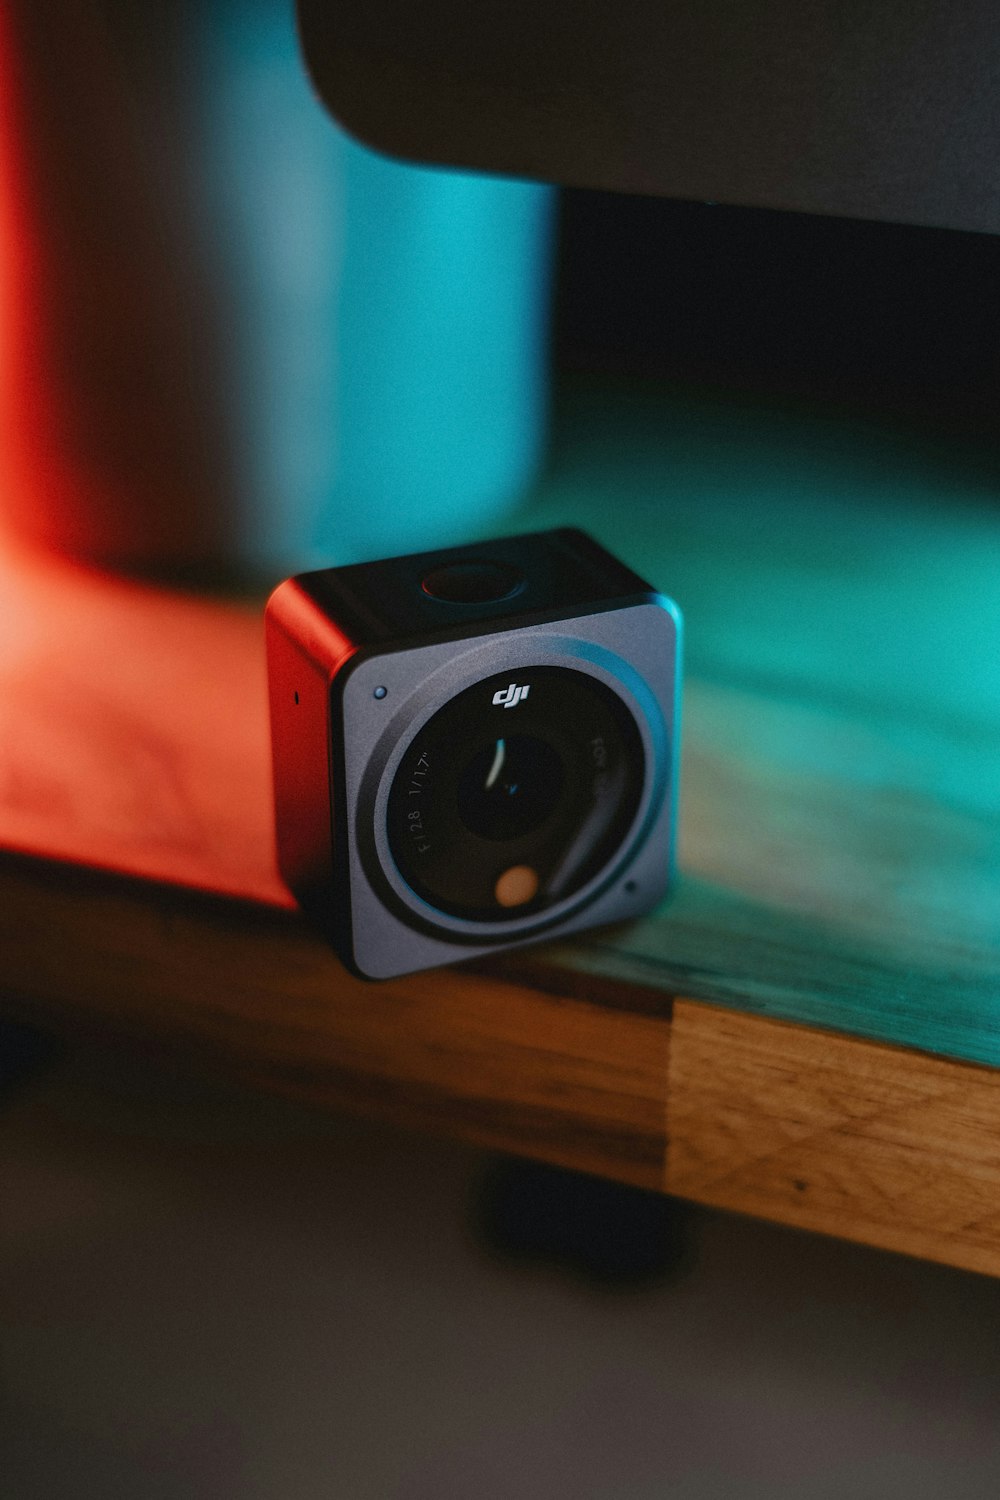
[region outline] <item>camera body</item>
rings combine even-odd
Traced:
[[[561,530],[302,574],[281,583],[267,603],[266,624],[278,862],[287,884],[354,974],[383,979],[642,914],[663,898],[672,869],[677,780],[681,621],[676,607],[582,532]]]

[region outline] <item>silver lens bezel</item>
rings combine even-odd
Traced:
[[[497,944],[532,935],[560,923],[591,902],[623,873],[642,845],[659,812],[669,779],[667,732],[656,696],[631,664],[603,645],[535,628],[519,640],[517,632],[464,646],[459,655],[438,666],[404,699],[376,741],[361,778],[352,813],[356,844],[366,876],[375,891],[403,920],[423,931],[459,942]],[[542,666],[568,669],[591,677],[615,694],[632,719],[639,735],[644,759],[642,786],[636,812],[614,855],[587,884],[555,904],[528,917],[482,922],[453,916],[428,903],[408,884],[395,862],[389,844],[387,818],[389,796],[397,770],[412,741],[444,706],[476,683],[509,671],[513,673]]]

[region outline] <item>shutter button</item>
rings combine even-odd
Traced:
[[[447,565],[435,569],[425,576],[421,585],[424,593],[435,599],[458,604],[483,604],[504,600],[518,593],[524,587],[525,579],[521,570],[510,564],[471,560]]]

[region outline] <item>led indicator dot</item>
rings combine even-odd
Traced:
[[[387,688],[384,686],[379,686],[374,689],[373,698],[380,700],[385,698],[387,694]]]

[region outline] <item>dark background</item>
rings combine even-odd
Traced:
[[[800,399],[996,437],[1000,377],[1000,247],[994,237],[976,233],[569,189],[561,197],[554,352],[558,368],[571,373],[637,375],[729,391]]]

